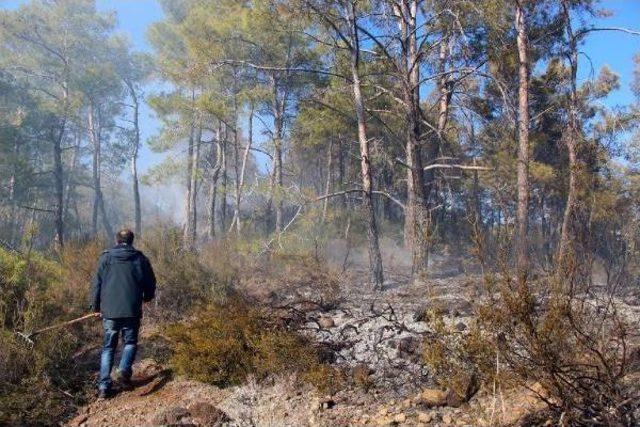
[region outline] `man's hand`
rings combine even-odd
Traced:
[[[102,318],[102,316],[101,312],[94,312],[94,314],[93,312],[94,316],[100,319]]]

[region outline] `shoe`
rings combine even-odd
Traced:
[[[109,399],[109,398],[113,397],[113,394],[111,390],[106,390],[100,389],[98,393],[98,399],[101,400]]]
[[[115,376],[115,380],[123,390],[131,390],[133,389],[133,385],[131,381],[131,378],[123,375],[119,369],[117,369],[116,368],[114,378]]]

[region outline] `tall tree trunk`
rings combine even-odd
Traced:
[[[133,114],[134,136],[133,147],[131,159],[131,167],[134,204],[134,212],[135,234],[139,236],[142,231],[142,218],[138,171],[137,161],[139,154],[141,135],[140,137],[139,116],[139,101],[134,87],[130,82],[126,82],[133,104]]]
[[[18,227],[16,214],[17,210],[17,204],[16,189],[18,169],[18,163],[20,148],[20,142],[19,138],[16,134],[14,137],[13,155],[12,164],[13,166],[9,182],[9,201],[10,205],[9,224],[10,229],[9,242],[14,248],[16,246],[17,232]]]
[[[97,234],[97,224],[99,211],[101,213],[104,229],[110,239],[114,233],[107,214],[104,203],[104,199],[101,187],[101,145],[100,124],[92,102],[89,107],[88,118],[88,124],[90,140],[93,147],[92,180],[94,188],[94,197],[92,221],[92,232],[95,237]]]
[[[565,17],[565,26],[568,39],[569,49],[570,77],[570,86],[568,120],[568,125],[564,137],[564,141],[568,151],[569,169],[569,181],[566,205],[564,211],[558,255],[559,261],[561,265],[568,261],[567,257],[572,255],[575,258],[575,249],[574,241],[576,236],[571,235],[575,230],[575,221],[578,199],[578,180],[579,166],[577,156],[577,140],[579,136],[578,113],[577,81],[578,55],[577,41],[573,31],[570,13],[570,6],[567,0],[563,0],[562,4]]]
[[[187,218],[186,239],[189,246],[193,248],[197,241],[197,200],[198,186],[199,164],[202,130],[198,122],[196,123],[196,127],[194,131],[193,146],[191,164],[191,176],[189,177],[190,183],[189,203],[190,210],[188,220]]]
[[[54,205],[55,241],[56,245],[60,248],[64,247],[64,173],[62,157],[62,143],[66,129],[66,125],[68,118],[68,100],[69,94],[66,80],[63,84],[63,106],[64,112],[59,127],[52,130],[53,166],[54,188]]]
[[[530,119],[529,112],[529,83],[530,63],[528,53],[528,37],[524,6],[522,0],[516,1],[515,26],[517,33],[518,65],[518,150],[517,177],[517,205],[516,218],[517,228],[515,238],[516,260],[516,266],[519,278],[524,281],[528,275],[529,265],[528,223],[529,181],[529,123]]]
[[[281,102],[278,92],[278,81],[274,76],[273,81],[273,100],[272,111],[274,118],[274,158],[273,162],[274,166],[274,184],[273,188],[276,214],[275,229],[276,233],[281,233],[283,226],[283,203],[282,194],[284,185],[283,178],[283,150],[282,146],[283,142],[284,112],[284,101]]]
[[[101,143],[98,140],[96,133],[96,118],[93,104],[90,104],[88,112],[88,126],[90,142],[92,146],[92,181],[94,192],[94,196],[92,210],[92,234],[95,238],[98,233],[98,222],[99,208],[101,196],[100,169]]]
[[[239,171],[237,165],[236,168],[235,211],[232,223],[235,227],[236,233],[239,238],[242,226],[241,219],[241,203],[249,154],[253,143],[253,129],[254,105],[251,104],[249,115],[248,132],[248,139],[242,155],[242,159]],[[236,142],[236,165],[238,162],[238,154],[239,139]]]
[[[361,167],[361,175],[363,195],[362,200],[363,208],[366,219],[367,236],[369,245],[370,279],[375,288],[381,289],[384,282],[382,260],[379,244],[379,239],[375,211],[373,203],[372,178],[369,144],[366,127],[365,107],[362,94],[359,70],[360,60],[360,50],[355,3],[351,1],[350,8],[351,56],[351,64],[352,86],[358,129],[358,140],[360,149]]]
[[[190,126],[187,153],[187,169],[186,190],[187,188],[185,203],[185,217],[184,240],[187,242],[191,227],[190,223],[192,216],[191,214],[192,210],[191,204],[193,187],[191,186],[192,182],[191,180],[193,173],[194,138],[194,125],[193,122]]]
[[[449,77],[446,73],[447,69],[447,63],[449,56],[449,44],[450,42],[449,35],[445,34],[442,38],[439,51],[438,64],[438,72],[440,76],[438,80],[438,90],[439,94],[438,105],[438,121],[437,125],[438,137],[442,140],[449,118],[449,109],[451,101],[452,93],[450,86],[450,81]]]
[[[406,133],[407,189],[407,203],[405,211],[405,236],[411,236],[405,241],[411,249],[412,255],[412,270],[414,278],[425,279],[427,275],[431,236],[431,220],[428,205],[428,194],[429,189],[426,185],[422,157],[422,129],[421,122],[422,118],[420,102],[420,54],[416,37],[417,27],[417,1],[413,0],[408,2],[397,2],[396,7],[396,14],[400,17],[399,22],[403,46],[400,68],[403,75],[403,98],[405,106]],[[427,151],[429,160],[437,154],[437,150],[433,152],[433,146],[438,147],[437,138],[432,138],[429,142],[431,149]]]
[[[327,173],[324,191],[324,194],[329,194],[331,190],[332,179],[333,175],[333,148],[334,142],[333,138],[330,138],[328,150],[327,155]],[[322,223],[325,223],[327,215],[329,198],[325,198],[323,202],[322,219]]]
[[[64,215],[65,222],[68,220],[71,200],[72,196],[74,192],[75,184],[75,175],[78,162],[80,155],[81,134],[80,130],[75,130],[75,144],[71,160],[65,188]]]
[[[208,231],[207,235],[209,239],[215,238],[216,206],[217,188],[221,167],[222,167],[223,157],[222,130],[221,131],[222,124],[219,124],[215,137],[215,144],[211,146],[210,163],[212,166],[209,190],[209,201],[208,224]]]
[[[339,190],[341,191],[345,190],[346,186],[347,168],[348,164],[345,160],[346,155],[348,155],[348,146],[346,150],[342,139],[342,135],[338,134],[337,137],[339,146],[338,149],[338,176]],[[341,202],[341,208],[346,211],[347,208],[348,194],[346,194],[340,198]]]
[[[221,192],[220,190],[221,214],[220,218],[221,226],[221,230],[226,230],[227,224],[227,180],[228,176],[227,159],[226,152],[227,154],[228,128],[225,123],[223,126],[222,154],[222,167],[221,171],[222,175]]]

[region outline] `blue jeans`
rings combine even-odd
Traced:
[[[126,378],[130,378],[132,374],[132,367],[136,354],[139,328],[140,322],[140,318],[125,318],[109,319],[103,318],[104,337],[100,370],[99,389],[107,391],[111,389],[112,384],[111,373],[119,335],[121,332],[123,344],[119,368],[121,375]]]

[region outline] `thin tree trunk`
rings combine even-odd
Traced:
[[[191,204],[192,197],[191,196],[192,190],[191,183],[191,178],[193,174],[193,164],[194,142],[194,125],[192,124],[190,128],[190,132],[189,136],[187,154],[187,171],[186,190],[187,188],[185,203],[185,222],[184,237],[186,241],[189,234],[191,226],[189,223],[192,217],[191,212],[192,211]]]
[[[449,78],[446,73],[447,67],[447,63],[449,56],[449,35],[444,35],[440,46],[438,62],[438,72],[441,76],[438,80],[438,90],[439,94],[438,107],[439,108],[437,129],[439,138],[442,139],[449,119],[449,110],[452,94]]]
[[[333,148],[334,142],[333,138],[330,138],[328,150],[327,155],[327,173],[324,194],[329,194],[331,190],[331,186],[333,173]],[[328,207],[329,198],[326,198],[323,202],[322,218],[322,223],[326,222]]]
[[[9,193],[10,213],[9,222],[10,230],[9,243],[14,247],[16,246],[17,230],[17,217],[16,219],[17,205],[16,188],[18,169],[18,162],[20,147],[20,142],[18,136],[15,136],[14,142],[12,163],[13,165],[11,176],[9,182]]]
[[[189,132],[187,155],[187,180],[186,184],[187,190],[185,204],[185,226],[183,232],[183,239],[186,244],[191,247],[193,242],[191,236],[193,228],[192,219],[193,217],[192,212],[193,208],[191,204],[193,198],[192,194],[195,189],[192,185],[193,169],[198,167],[193,163],[195,147],[195,131],[196,127],[195,98],[195,89],[191,89],[191,102],[192,114]]]
[[[66,129],[66,125],[68,118],[68,86],[66,82],[63,83],[63,95],[64,113],[56,136],[52,128],[53,156],[54,197],[55,203],[54,209],[55,235],[56,245],[60,248],[64,247],[64,172],[62,158],[62,143]]]
[[[355,4],[353,1],[350,5],[350,11],[351,53],[351,65],[352,85],[358,129],[358,140],[360,149],[361,165],[361,174],[363,194],[362,199],[363,208],[366,218],[366,224],[369,247],[370,279],[375,288],[381,289],[384,282],[382,260],[379,245],[377,223],[373,204],[372,177],[369,148],[369,141],[367,137],[365,109],[361,88],[359,69],[360,61],[360,49]]]
[[[227,179],[228,175],[227,166],[227,159],[226,154],[227,150],[228,130],[227,126],[225,125],[223,126],[224,134],[223,132],[222,151],[222,167],[221,174],[222,172],[221,195],[220,199],[221,205],[221,229],[226,231],[227,223]]]
[[[65,223],[68,219],[71,199],[75,186],[75,174],[80,154],[81,134],[79,130],[76,130],[75,135],[75,144],[70,164],[70,168],[68,173],[66,186],[65,190],[64,213],[64,217]]]
[[[138,171],[137,162],[139,153],[141,136],[140,137],[139,116],[139,101],[135,89],[131,83],[126,82],[132,100],[134,109],[133,114],[134,136],[134,144],[131,159],[131,167],[134,203],[134,212],[135,234],[139,236],[142,231],[142,218]]]
[[[97,227],[98,214],[101,213],[105,231],[109,238],[114,235],[104,204],[104,199],[101,187],[101,145],[100,124],[95,111],[93,104],[89,104],[88,123],[90,138],[93,148],[92,178],[94,189],[94,198],[92,222],[92,231],[94,236],[98,236]]]
[[[345,156],[345,145],[342,140],[342,135],[338,134],[337,136],[339,145],[338,150],[338,176],[339,190],[342,191],[346,189],[346,184],[345,184],[347,173],[347,165],[344,158]],[[347,210],[347,199],[348,195],[346,193],[341,199],[341,205],[342,209]]]
[[[567,199],[563,217],[559,247],[559,261],[563,263],[566,257],[576,250],[575,246],[572,243],[576,236],[571,236],[572,231],[575,231],[574,223],[576,214],[577,197],[578,189],[578,172],[579,167],[576,150],[577,140],[579,134],[578,123],[578,116],[577,79],[578,57],[577,41],[573,32],[570,14],[570,7],[567,1],[563,0],[562,4],[565,17],[565,25],[568,39],[569,49],[570,75],[570,93],[568,119],[568,125],[564,137],[564,141],[568,151],[569,169],[569,181]]]
[[[212,145],[211,150],[210,164],[212,165],[211,178],[209,189],[209,201],[208,224],[208,232],[207,234],[209,239],[213,239],[215,236],[216,208],[217,187],[221,168],[222,167],[223,157],[222,130],[221,131],[222,124],[219,124],[215,137],[215,145]]]
[[[189,217],[187,221],[186,239],[190,247],[194,247],[197,241],[197,198],[199,167],[199,162],[202,130],[199,124],[196,123],[196,128],[194,132],[193,148],[192,152],[191,167],[189,203],[190,208]]]
[[[283,226],[283,206],[282,193],[284,185],[283,178],[283,151],[282,146],[283,140],[283,130],[284,122],[283,111],[284,107],[283,102],[280,101],[278,93],[278,83],[275,77],[272,80],[274,96],[272,110],[274,117],[274,161],[273,159],[275,177],[273,189],[276,208],[276,212],[275,233],[281,233]]]
[[[519,88],[518,93],[518,152],[517,175],[517,190],[518,196],[516,218],[517,227],[515,239],[516,259],[516,265],[519,278],[525,280],[529,272],[528,215],[529,189],[529,106],[529,80],[530,66],[527,42],[528,37],[524,6],[521,0],[516,1],[515,26],[517,33],[518,67]]]
[[[234,214],[234,218],[231,225],[235,224],[236,233],[239,238],[242,226],[241,219],[241,203],[246,173],[246,168],[250,151],[253,143],[253,129],[254,105],[251,104],[249,115],[248,132],[248,140],[242,156],[242,160],[239,175],[236,167],[236,192],[235,196],[236,200],[236,208]],[[238,156],[237,151],[236,153],[236,159]]]
[[[96,118],[93,104],[90,104],[88,112],[88,128],[90,141],[93,149],[92,156],[92,180],[94,191],[94,196],[92,210],[92,234],[95,238],[98,233],[98,222],[99,208],[101,196],[100,169],[100,165],[101,147],[96,134]]]

